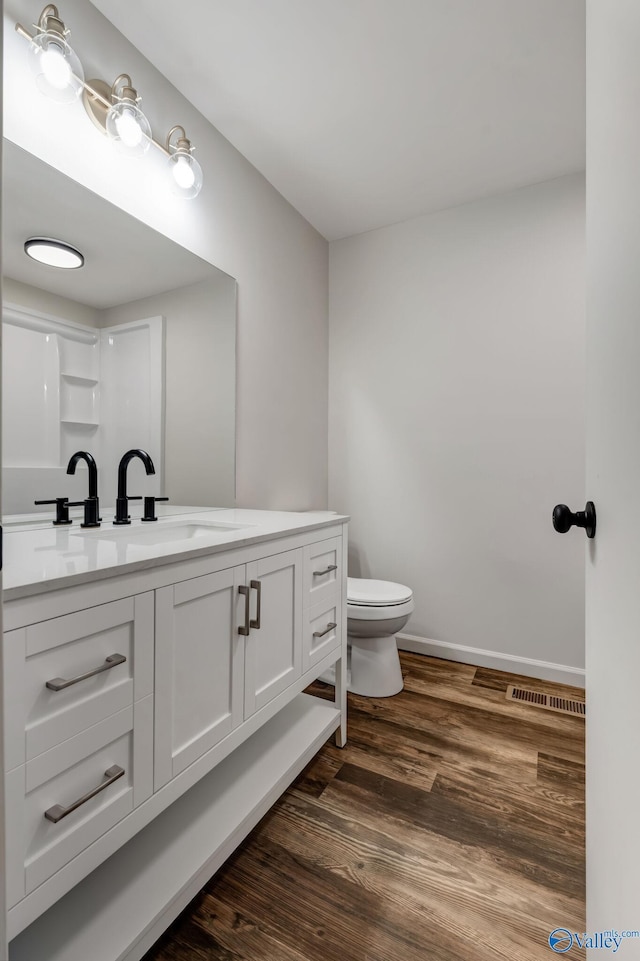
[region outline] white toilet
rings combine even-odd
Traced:
[[[347,630],[350,649],[350,675],[349,690],[357,694],[374,697],[386,697],[399,693],[404,687],[395,635],[404,628],[414,607],[412,590],[403,585],[384,581],[347,577]]]

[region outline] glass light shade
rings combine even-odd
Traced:
[[[39,90],[57,103],[73,103],[83,91],[84,73],[80,60],[66,41],[59,34],[40,33],[29,42],[29,64]]]
[[[193,199],[199,194],[203,183],[203,174],[201,166],[191,153],[185,150],[177,150],[167,161],[170,174],[170,183],[172,194],[187,199]]]
[[[152,136],[150,124],[141,109],[131,100],[125,99],[117,102],[108,111],[106,121],[106,132],[120,153],[129,157],[142,157],[149,148]]]

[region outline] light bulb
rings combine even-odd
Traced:
[[[129,157],[142,157],[149,149],[152,137],[150,124],[142,111],[137,105],[135,101],[127,98],[118,100],[108,111],[106,119],[106,132],[120,153]]]
[[[202,188],[203,178],[202,168],[196,159],[186,150],[179,149],[169,157],[168,166],[171,173],[170,182],[171,190],[174,195],[187,199],[195,198]]]
[[[125,108],[119,116],[115,120],[115,124],[120,138],[126,147],[138,147],[142,138],[143,132],[131,109]]]
[[[178,156],[173,167],[173,175],[176,182],[179,187],[184,190],[188,190],[193,187],[195,180],[195,175],[191,164],[186,156]]]
[[[42,33],[34,37],[29,46],[29,60],[30,68],[36,79],[36,83],[40,91],[58,103],[73,103],[83,90],[84,76],[82,66],[76,54],[61,36]]]
[[[70,65],[64,56],[64,52],[57,43],[51,42],[41,56],[42,71],[49,83],[58,90],[62,90],[70,84],[72,72]]]

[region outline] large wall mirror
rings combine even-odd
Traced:
[[[69,458],[76,450],[88,450],[98,462],[100,501],[104,508],[114,504],[117,467],[122,453],[134,446],[150,451],[157,476],[146,478],[141,462],[130,463],[129,493],[166,495],[175,506],[233,507],[235,502],[235,424],[236,284],[235,280],[5,139],[3,189],[3,385],[2,504],[4,517],[37,512],[33,502],[63,496],[77,502],[88,494],[85,468],[72,477],[65,472]],[[23,244],[31,237],[50,237],[73,244],[86,260],[80,269],[62,269],[38,263],[26,255]]]

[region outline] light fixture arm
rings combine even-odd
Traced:
[[[130,100],[137,104],[142,99],[137,95],[137,90],[133,87],[131,77],[125,73],[121,73],[114,81],[111,87],[111,97],[113,102],[120,100]]]
[[[44,32],[52,29],[64,36],[69,32],[64,26],[64,24],[60,17],[58,9],[54,4],[48,4],[42,11],[38,20],[37,29]],[[53,24],[49,24],[50,18],[58,23]],[[62,29],[57,29],[58,24],[60,24]]]
[[[187,138],[185,128],[181,125],[174,125],[167,135],[165,147],[165,151],[170,157],[172,154],[172,150],[184,152],[191,154],[194,149],[189,139]],[[182,135],[175,144],[171,144],[171,138],[176,131],[180,131]]]

